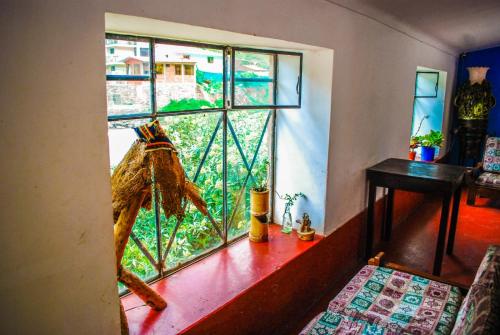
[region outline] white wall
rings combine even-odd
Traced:
[[[276,156],[276,191],[281,195],[301,192],[305,194],[305,198],[300,198],[292,208],[293,227],[297,226],[295,220],[300,218],[305,211],[309,214],[312,224],[318,233],[324,234],[325,228],[326,196],[330,120],[332,75],[334,55],[333,50],[304,50],[302,89],[302,105],[300,110],[292,110],[286,109],[277,111],[276,131],[277,135]],[[276,198],[274,218],[275,222],[281,223],[285,205],[284,201]]]
[[[448,90],[454,81],[456,58],[379,23],[322,0],[253,0],[174,1],[166,0],[13,1],[3,0],[0,5],[2,51],[0,101],[0,141],[2,157],[0,172],[0,243],[0,302],[3,307],[0,326],[3,332],[36,333],[118,333],[118,309],[113,266],[112,225],[107,146],[104,49],[104,15],[105,11],[153,18],[320,46],[335,50],[326,193],[326,231],[331,232],[363,209],[365,202],[365,168],[387,157],[406,157],[411,121],[415,68],[420,65],[449,72]]]

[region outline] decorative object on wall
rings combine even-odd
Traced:
[[[310,241],[314,239],[315,231],[311,226],[311,222],[308,214],[304,212],[302,219],[303,220],[298,220],[295,222],[299,223],[299,228],[297,231],[298,238],[305,241]]]
[[[444,139],[441,131],[431,130],[429,133],[421,136],[418,136],[417,139],[421,146],[421,157],[422,161],[434,161],[436,147],[440,147],[442,144]]]
[[[495,106],[496,100],[492,93],[491,84],[485,79],[489,67],[468,67],[469,75],[469,81],[463,84],[458,90],[454,103],[458,109],[459,129],[461,148],[460,154],[462,163],[466,159],[479,160],[481,152],[481,145],[486,135],[486,131],[488,123],[488,115],[491,108]]]
[[[277,192],[276,192],[278,196],[280,199],[285,200],[285,210],[282,219],[282,232],[288,234],[292,232],[293,226],[292,220],[291,213],[290,211],[294,204],[296,200],[300,197],[305,197],[305,196],[302,192],[296,193],[293,195],[288,194],[284,194],[284,196],[282,196]]]
[[[260,187],[252,188],[250,191],[251,213],[251,223],[250,227],[249,236],[250,241],[255,242],[264,242],[268,241],[268,228],[269,198],[269,190],[266,185]]]
[[[190,200],[202,214],[207,215],[206,203],[201,197],[196,186],[186,179],[184,170],[177,156],[177,151],[157,120],[134,129],[139,138],[132,146],[113,172],[111,179],[112,185],[112,200],[114,223],[114,236],[116,257],[117,279],[152,308],[156,310],[163,310],[167,305],[166,301],[138,277],[122,267],[121,260],[135,221],[141,207],[150,209],[153,196],[153,187],[159,191],[162,208],[167,219],[172,216],[180,217],[184,215],[185,208],[184,204],[186,200]],[[128,330],[125,313],[121,305],[121,316],[122,334],[127,334]]]

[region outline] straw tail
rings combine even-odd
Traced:
[[[141,206],[147,208],[151,208],[151,171],[149,158],[145,151],[146,145],[140,141],[135,141],[120,163],[115,168],[111,177],[113,216],[115,224],[123,209],[128,208],[135,197],[146,189],[147,193]]]
[[[185,188],[186,190],[186,196],[195,206],[203,215],[207,216],[208,214],[207,205],[200,195],[198,187],[190,181],[186,180]]]
[[[182,206],[183,201],[185,198],[185,186],[186,182],[185,173],[176,153],[174,151],[166,150],[157,150],[149,153],[152,161],[154,181],[161,196],[161,204],[166,218],[173,216],[180,218],[184,215],[184,210]]]

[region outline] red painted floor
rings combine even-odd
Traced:
[[[252,243],[248,239],[244,239],[217,253],[176,273],[165,279],[150,285],[167,300],[168,305],[166,309],[160,312],[153,311],[134,295],[128,295],[122,299],[127,316],[131,334],[174,334],[185,331],[211,313],[229,303],[258,282],[262,280],[319,242],[322,237],[318,236],[313,242],[306,242],[299,240],[294,232],[289,235],[280,233],[280,226],[270,225],[269,243]]]
[[[484,198],[478,198],[475,206],[467,206],[466,201],[466,191],[464,191],[461,198],[454,251],[453,255],[445,255],[441,274],[444,278],[468,285],[472,283],[476,271],[489,244],[500,244],[500,203],[496,203]],[[436,245],[437,234],[439,226],[441,203],[439,198],[433,198],[425,201],[421,207],[410,216],[408,220],[395,228],[390,242],[381,247],[386,253],[386,259],[427,272],[432,272],[432,267]]]

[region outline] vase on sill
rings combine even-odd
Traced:
[[[268,241],[268,231],[269,195],[269,189],[250,189],[250,201],[251,209],[250,226],[249,237],[250,241],[255,242],[264,242]]]
[[[285,210],[282,219],[282,229],[281,231],[288,234],[291,233],[293,226],[292,219],[290,211],[290,206],[286,205],[285,208]]]

